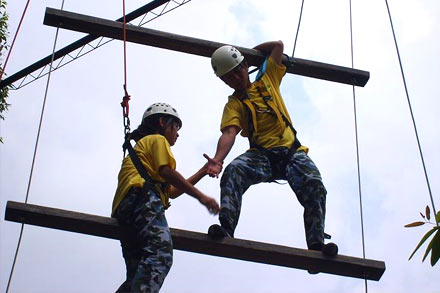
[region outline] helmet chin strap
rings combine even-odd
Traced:
[[[162,135],[164,135],[165,130],[173,121],[173,117],[169,116],[168,117],[164,118],[166,117],[163,118],[167,120],[166,121],[164,125],[160,130],[159,133]]]

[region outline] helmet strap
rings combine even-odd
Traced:
[[[164,133],[166,129],[173,121],[173,117],[172,117],[168,115],[162,118],[165,119],[166,119],[164,124],[159,131],[160,134],[163,135],[164,135]]]

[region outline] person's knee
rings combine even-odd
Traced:
[[[229,163],[225,169],[224,174],[236,174],[243,171],[243,170],[241,162],[237,161],[232,161],[230,164]]]
[[[236,180],[237,180],[242,172],[241,167],[237,164],[230,163],[225,169],[221,178],[220,182],[220,186],[224,186],[229,182]]]
[[[327,193],[327,192],[322,181],[323,180],[317,179],[308,179],[310,180],[306,180],[303,187],[304,191],[304,192],[315,195],[317,197],[325,197]]]

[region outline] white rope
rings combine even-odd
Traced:
[[[355,138],[356,150],[357,166],[358,188],[359,200],[360,216],[361,232],[362,248],[363,258],[366,259],[365,239],[363,214],[362,193],[361,183],[360,164],[359,143],[358,136],[359,138],[358,131],[357,117],[356,96],[356,92],[354,84],[352,86],[353,102],[354,116]],[[353,38],[353,34],[352,11],[352,2],[353,1],[349,0],[350,27],[351,61],[351,65],[354,69],[354,57]],[[365,292],[369,292],[368,291],[367,279],[365,277]]]
[[[56,31],[53,47],[52,56],[45,91],[43,103],[40,118],[36,141],[34,149],[33,157],[32,161],[30,174],[26,192],[25,203],[29,202],[28,201],[30,190],[33,174],[40,136],[45,109],[50,81],[51,73],[53,69],[53,64],[56,45],[59,31],[59,26]],[[17,245],[15,254],[6,290],[6,293],[8,293],[15,267],[22,239],[24,230],[24,224],[22,224]],[[64,0],[62,0],[61,10],[63,10],[64,4]]]

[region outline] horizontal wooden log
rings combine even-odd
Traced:
[[[156,30],[128,25],[126,28],[126,40],[132,42],[201,56],[210,57],[215,50],[225,44],[174,34],[168,33]],[[44,21],[44,24],[72,30],[116,39],[123,40],[123,25],[119,22],[94,17],[51,8],[47,8]],[[358,86],[365,86],[369,78],[369,72],[340,66],[296,58],[293,59],[284,55],[283,62],[287,67],[287,72],[300,75]],[[257,50],[236,46],[244,55],[250,66],[259,66],[264,61],[264,56]]]
[[[307,270],[315,270],[326,273],[378,281],[385,271],[385,263],[380,261],[358,258],[341,255],[331,258],[325,256],[320,252],[240,239],[228,238],[218,241],[210,239],[207,234],[170,228],[175,249],[191,252],[255,262]],[[80,233],[114,239],[119,239],[123,237],[129,237],[129,232],[120,227],[116,220],[112,218],[93,215],[11,201],[8,200],[5,215],[5,220]]]

